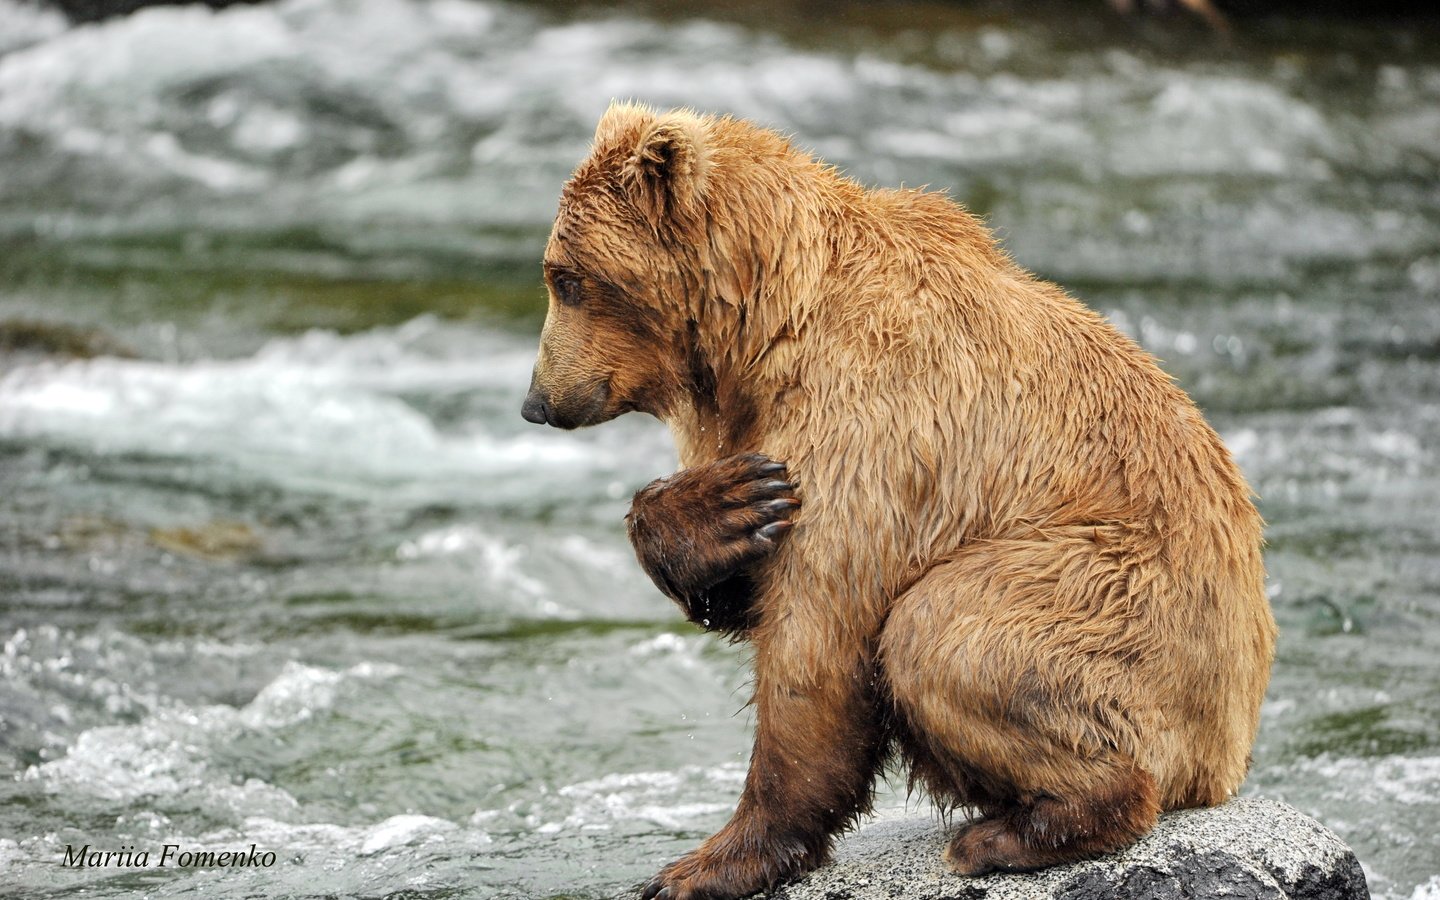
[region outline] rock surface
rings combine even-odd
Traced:
[[[929,818],[880,819],[838,843],[832,864],[765,895],[768,900],[1051,900],[1170,900],[1174,898],[1235,898],[1239,900],[1358,900],[1370,897],[1365,877],[1353,852],[1332,832],[1287,805],[1262,799],[1237,799],[1217,808],[1167,813],[1149,835],[1125,851],[1109,857],[1028,874],[963,878],[950,872],[940,857],[952,830]]]

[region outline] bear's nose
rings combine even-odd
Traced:
[[[526,421],[536,424],[549,424],[549,407],[542,393],[533,386],[526,397],[522,406],[521,415]]]

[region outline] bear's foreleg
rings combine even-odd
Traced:
[[[800,609],[761,623],[752,636],[756,647],[756,736],[745,787],[731,822],[691,853],[667,867],[649,883],[642,896],[648,900],[730,900],[742,897],[819,866],[826,860],[832,836],[870,808],[874,781],[889,748],[873,663],[865,654],[866,642],[838,632],[842,622],[830,612],[828,621],[813,617],[821,608],[819,603],[809,617]]]
[[[881,636],[880,661],[896,713],[897,739],[914,775],[941,803],[977,809],[983,817],[961,828],[945,857],[962,874],[1035,869],[1118,850],[1153,828],[1160,808],[1155,776],[1139,760],[1155,715],[1137,661],[1157,655],[1127,584],[1145,582],[1131,556],[1103,538],[1104,529],[1083,529],[1073,538],[976,542],[926,574],[896,600]]]
[[[785,465],[758,453],[747,453],[688,468],[651,483],[636,494],[626,519],[629,536],[640,564],[659,590],[678,604],[690,620],[709,630],[741,635],[753,625],[754,588],[747,571],[774,552],[789,527],[799,503],[794,487],[787,479]]]

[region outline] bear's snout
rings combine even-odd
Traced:
[[[547,425],[566,430],[597,424],[614,417],[620,410],[609,410],[610,389],[608,382],[602,381],[573,388],[547,389],[541,386],[538,377],[533,380],[521,410],[522,417],[528,422]]]

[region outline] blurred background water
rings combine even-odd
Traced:
[[[1289,801],[1333,827],[1357,849],[1379,898],[1440,899],[1440,25],[1432,21],[1250,18],[1227,44],[1195,23],[1124,20],[1085,4],[718,4],[701,16],[662,0],[621,10],[472,0],[289,0],[257,6],[156,8],[76,28],[51,8],[0,0],[0,773],[0,894],[11,896],[601,897],[646,876],[723,822],[741,788],[749,737],[744,653],[693,632],[637,571],[620,526],[631,492],[676,465],[667,434],[649,419],[567,434],[526,425],[518,416],[544,303],[537,262],[560,187],[612,96],[738,114],[781,129],[867,183],[941,186],[988,218],[1022,264],[1063,283],[1151,349],[1205,409],[1252,480],[1268,522],[1270,593],[1284,632],[1248,791]],[[265,870],[62,869],[66,844],[275,850],[280,862]]]

